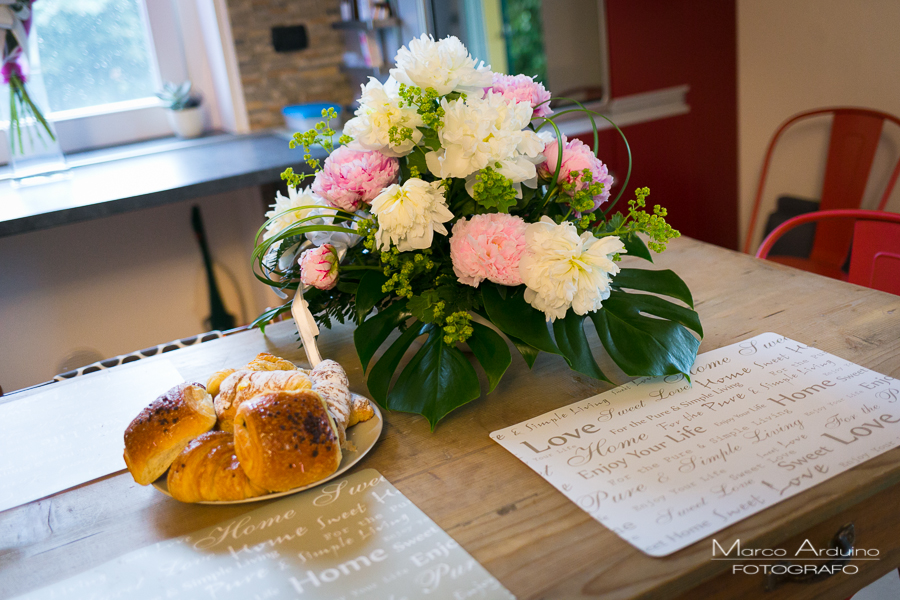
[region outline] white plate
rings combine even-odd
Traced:
[[[372,418],[364,422],[359,423],[347,430],[347,438],[357,448],[353,452],[342,450],[342,459],[337,470],[326,478],[308,485],[281,492],[276,492],[260,496],[234,501],[203,501],[196,504],[222,505],[247,503],[267,500],[289,495],[318,486],[341,475],[362,459],[377,443],[383,428],[383,417],[374,401],[369,401],[375,413]],[[167,473],[151,484],[158,490],[171,497],[167,487]]]

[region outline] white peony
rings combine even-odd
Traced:
[[[276,218],[266,225],[266,232],[263,237],[264,241],[271,238],[290,226],[311,214],[315,207],[326,202],[308,188],[301,190],[288,186],[288,197],[283,196],[279,190],[276,194],[275,203],[271,205],[271,210],[264,215],[269,219]],[[279,216],[279,214],[292,209],[297,209],[301,207],[309,207],[298,210],[294,210]]]
[[[377,151],[389,157],[400,157],[409,154],[422,137],[418,127],[424,124],[415,107],[405,106],[401,108],[398,83],[390,78],[384,85],[374,78],[370,78],[369,82],[362,87],[362,95],[359,101],[360,107],[355,111],[356,116],[348,121],[343,128],[344,133],[354,138],[350,146],[356,149]],[[403,141],[400,145],[392,144],[389,133],[393,127],[412,129],[412,139]]]
[[[413,39],[410,43],[399,50],[396,57],[396,67],[390,70],[391,76],[400,83],[419,87],[423,89],[432,88],[441,96],[454,92],[476,93],[481,96],[484,88],[492,87],[493,74],[489,66],[485,66],[483,62],[478,65],[458,38],[452,36],[436,41],[431,36],[424,34],[419,38]]]
[[[501,95],[489,91],[484,98],[469,97],[465,100],[441,101],[445,112],[443,126],[438,133],[442,149],[426,154],[426,163],[431,172],[441,178],[457,177],[464,178],[486,167],[500,163],[499,171],[517,183],[536,179],[535,161],[544,149],[544,141],[531,130],[525,129],[532,119],[532,109],[529,103],[509,101]]]
[[[601,309],[602,303],[610,295],[610,276],[619,273],[619,267],[612,260],[613,254],[625,252],[624,245],[617,236],[597,238],[588,232],[578,235],[575,226],[569,222],[558,224],[545,215],[539,222],[531,224],[525,229],[526,253],[519,262],[519,272],[526,287],[524,299],[535,308],[545,313],[548,321],[564,318],[570,306],[576,314],[583,315]]]
[[[440,181],[429,183],[417,178],[406,180],[402,186],[394,184],[385,189],[371,204],[372,213],[378,217],[379,228],[376,234],[378,248],[383,251],[388,249],[392,243],[401,251],[430,248],[435,231],[447,236],[448,232],[443,223],[452,219],[453,215],[446,205]]]

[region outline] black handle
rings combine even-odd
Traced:
[[[785,567],[780,574],[774,574],[771,570],[767,575],[765,583],[765,591],[769,592],[774,590],[783,583],[815,583],[826,579],[839,570],[833,567],[843,566],[848,563],[853,555],[853,549],[855,541],[855,528],[853,523],[849,523],[840,528],[831,541],[831,547],[838,550],[840,557],[826,562],[821,566],[826,567],[817,569],[818,573],[806,573],[792,574],[788,572],[789,568],[795,565],[789,561],[780,561],[775,565],[780,565]]]
[[[207,274],[210,299],[210,308],[211,312],[208,322],[211,329],[223,331],[234,328],[236,320],[234,316],[228,313],[225,307],[217,285],[213,270],[213,266],[207,243],[199,206],[194,205],[192,209],[192,226],[202,253],[205,267]]]

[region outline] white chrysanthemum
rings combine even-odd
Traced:
[[[424,34],[419,38],[413,39],[410,43],[399,50],[396,57],[396,67],[390,70],[391,76],[398,82],[419,87],[423,89],[432,88],[442,96],[454,91],[481,94],[484,88],[492,87],[493,74],[489,66],[485,66],[483,62],[478,65],[458,38],[452,36],[436,41],[431,36]]]
[[[530,225],[525,229],[526,252],[519,264],[519,272],[526,287],[524,299],[535,308],[545,313],[548,321],[564,318],[570,306],[576,314],[583,315],[601,309],[602,303],[610,295],[610,276],[619,273],[619,267],[612,260],[613,254],[625,252],[624,245],[617,236],[597,238],[587,231],[579,237],[574,225],[569,222],[558,224],[545,215],[539,222]]]
[[[262,238],[266,240],[276,235],[293,224],[310,215],[314,209],[312,207],[327,203],[323,199],[308,188],[301,190],[288,186],[288,197],[283,196],[278,190],[275,199],[275,203],[271,205],[271,210],[266,213],[266,218],[270,219],[291,209],[297,209],[301,207],[311,207],[292,211],[279,216],[266,226],[266,232]]]
[[[374,78],[370,78],[369,82],[362,87],[362,95],[354,118],[349,120],[343,127],[343,132],[355,139],[350,146],[357,149],[377,151],[389,157],[400,157],[409,154],[422,137],[418,127],[424,124],[415,107],[405,106],[400,108],[399,85],[391,79],[383,85]],[[392,144],[389,133],[393,127],[412,129],[412,139],[404,141],[398,145]]]
[[[434,231],[447,236],[448,232],[443,224],[453,218],[453,214],[447,207],[442,189],[439,181],[429,183],[417,178],[406,180],[402,186],[394,184],[385,189],[371,204],[372,213],[378,217],[379,228],[376,235],[379,250],[387,250],[393,242],[401,252],[431,247]]]
[[[532,119],[532,107],[526,102],[511,102],[499,94],[489,93],[483,98],[469,97],[465,100],[441,101],[445,112],[443,126],[438,133],[441,150],[426,154],[426,161],[430,171],[440,178],[458,177],[464,178],[488,166],[502,165],[497,169],[516,183],[536,178],[535,162],[528,158],[537,158],[544,149],[544,141],[532,131],[525,129]]]

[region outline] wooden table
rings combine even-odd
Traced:
[[[593,519],[487,436],[490,432],[603,391],[609,386],[568,370],[561,357],[542,355],[531,372],[518,356],[497,391],[454,412],[432,434],[423,418],[400,413],[387,414],[382,440],[360,466],[377,469],[520,598],[674,598],[685,592],[696,598],[763,597],[763,576],[726,574],[727,563],[710,560],[710,543],[707,539],[663,559],[644,555]],[[893,377],[900,377],[900,298],[801,272],[682,237],[657,259],[657,266],[676,269],[692,288],[706,333],[700,351],[707,351],[771,330]],[[127,473],[119,473],[0,514],[0,598],[7,598],[65,578],[144,545],[190,532],[251,510],[253,505],[214,507],[181,504],[148,487],[138,486]],[[806,537],[823,548],[842,523],[855,522],[858,546],[880,549],[882,561],[861,563],[858,575],[839,574],[815,585],[786,584],[765,598],[843,598],[900,564],[900,449],[892,450],[715,534],[720,543],[741,539],[743,546],[771,547],[782,544],[793,549]],[[201,380],[217,369],[241,364],[263,350],[305,362],[290,321],[268,327],[265,337],[256,330],[166,354],[187,380]],[[352,347],[352,328],[340,327],[320,335],[321,351],[346,366],[354,389],[365,390],[364,377]],[[605,373],[616,373],[610,362],[600,362]]]

